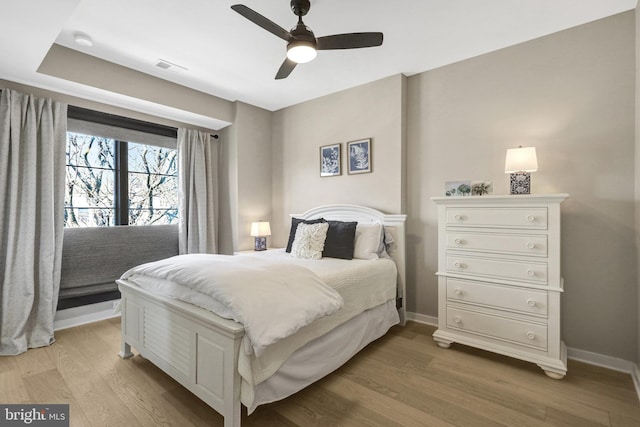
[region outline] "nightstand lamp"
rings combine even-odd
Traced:
[[[520,146],[519,148],[509,149],[507,151],[505,163],[505,173],[510,173],[510,194],[530,194],[531,190],[530,172],[536,172],[538,167],[535,147],[524,147]]]
[[[262,251],[267,249],[266,236],[270,236],[271,234],[270,226],[269,222],[263,221],[253,222],[251,225],[251,231],[250,236],[255,237],[254,250],[257,251]]]

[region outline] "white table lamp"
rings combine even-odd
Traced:
[[[536,152],[535,147],[518,147],[520,148],[508,149],[505,162],[505,173],[510,173],[510,194],[530,194],[531,190],[530,172],[535,172],[538,168]]]
[[[267,249],[266,236],[271,236],[270,224],[266,221],[261,221],[257,222],[253,222],[251,225],[251,229],[250,236],[255,237],[254,250],[257,251],[262,251]]]

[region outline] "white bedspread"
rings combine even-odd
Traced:
[[[343,297],[344,307],[333,314],[320,319],[303,328],[295,334],[267,348],[262,356],[257,358],[253,355],[240,354],[238,368],[243,380],[243,385],[241,389],[241,400],[248,408],[253,406],[255,386],[270,378],[294,352],[308,343],[367,310],[395,299],[397,290],[397,269],[395,263],[388,259],[365,260],[357,259],[349,260],[326,258],[319,260],[310,260],[291,257],[283,248],[239,256],[243,258],[250,258],[250,262],[267,259],[273,262],[285,262],[305,267],[317,274],[322,280],[334,289]]]
[[[328,258],[313,260],[294,258],[282,249],[241,255],[236,257],[222,256],[226,259],[231,257],[235,262],[250,268],[267,264],[286,264],[295,267],[308,269],[339,294],[344,302],[343,307],[330,315],[322,317],[300,329],[295,333],[263,349],[259,356],[251,351],[240,351],[237,369],[242,377],[241,402],[249,408],[253,408],[255,387],[271,377],[294,352],[313,340],[321,336],[365,311],[395,299],[396,295],[397,268],[392,260],[382,258],[375,260],[347,260]],[[130,281],[150,292],[175,298],[202,307],[222,316],[218,302],[205,293],[195,291],[179,283],[175,283],[169,279],[149,277],[140,272],[132,275],[127,272]],[[289,303],[277,311],[269,309],[270,317],[284,317]],[[266,289],[259,280],[252,289]],[[280,302],[284,302],[281,298],[275,297]]]
[[[135,267],[123,274],[122,279],[130,279],[135,282],[137,274],[168,281],[209,297],[216,302],[217,310],[212,310],[222,317],[228,318],[244,325],[245,331],[245,351],[249,343],[255,357],[260,357],[267,347],[291,335],[320,318],[336,312],[343,306],[343,300],[339,293],[327,285],[314,273],[306,268],[289,263],[277,262],[261,259],[253,259],[249,262],[241,257],[202,254],[178,255],[177,256]]]

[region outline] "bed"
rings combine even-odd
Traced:
[[[222,415],[225,427],[240,426],[241,404],[245,405],[250,413],[260,404],[279,400],[294,393],[339,367],[366,345],[384,334],[392,325],[405,323],[405,215],[388,215],[371,208],[353,205],[330,205],[316,208],[292,217],[311,222],[319,218],[337,221],[356,221],[360,224],[380,224],[384,225],[387,259],[380,259],[375,262],[360,260],[331,260],[324,258],[319,262],[312,260],[296,260],[293,264],[301,265],[325,280],[342,283],[340,271],[355,268],[362,272],[369,271],[370,276],[354,287],[375,286],[373,277],[388,275],[386,280],[395,282],[393,293],[384,303],[370,301],[364,310],[349,312],[356,305],[363,305],[361,296],[349,297],[349,291],[336,287],[344,301],[344,306],[332,314],[317,320],[260,353],[253,354],[246,348],[249,326],[219,316],[188,299],[180,300],[158,290],[162,287],[150,280],[146,282],[135,276],[117,281],[121,293],[122,331],[121,358],[132,357],[131,347],[136,348],[141,355],[156,365]],[[266,252],[238,255],[227,259],[253,265],[291,257],[282,250],[270,250]],[[393,265],[393,276],[389,275],[388,263]],[[372,267],[386,269],[386,273],[379,273]],[[306,334],[308,330],[314,331],[315,335]],[[272,367],[272,357],[278,360]]]

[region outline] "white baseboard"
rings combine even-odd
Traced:
[[[605,368],[621,372],[630,374],[634,382],[637,395],[640,400],[640,370],[637,365],[633,362],[609,356],[573,348],[567,348],[567,357],[570,359]],[[407,312],[406,319],[433,326],[437,326],[438,321],[437,317],[429,316],[417,313]]]
[[[639,395],[638,396],[640,400],[640,369],[639,369],[637,364],[634,364],[633,369],[631,373],[631,376],[633,380],[637,395]]]
[[[120,316],[120,312],[117,310],[120,300],[113,300],[66,309],[57,311],[54,320],[54,331],[60,330],[85,324]]]
[[[567,347],[567,357],[570,359],[597,366],[603,367],[617,371],[631,374],[633,371],[635,363],[610,356],[600,354],[578,349]]]
[[[430,316],[417,313],[410,312],[406,312],[406,319],[409,320],[414,321],[418,323],[426,324],[432,326],[436,326],[436,328],[438,324],[438,320],[437,317]]]

